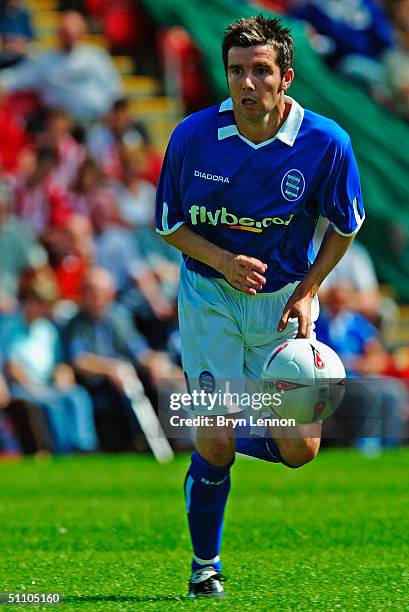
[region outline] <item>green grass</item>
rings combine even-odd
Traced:
[[[313,463],[299,470],[238,458],[233,471],[233,487],[226,515],[223,555],[228,600],[189,601],[185,597],[190,555],[181,488],[188,458],[180,455],[172,465],[160,466],[149,457],[133,456],[76,457],[37,462],[33,460],[0,464],[0,534],[1,540],[0,591],[62,592],[66,597],[63,607],[4,606],[2,610],[153,610],[157,611],[221,609],[231,611],[298,610],[307,611],[346,610],[409,610],[409,450],[388,451],[376,459],[366,459],[351,451],[323,451]]]

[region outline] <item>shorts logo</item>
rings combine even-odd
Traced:
[[[288,201],[295,201],[299,199],[303,194],[305,189],[305,179],[303,175],[300,171],[296,169],[292,169],[285,174],[282,180],[281,185],[281,192],[284,198]]]
[[[213,393],[215,389],[215,378],[211,372],[206,370],[203,370],[199,375],[199,383],[200,389],[208,393]]]

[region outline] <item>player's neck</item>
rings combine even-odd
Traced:
[[[291,103],[283,103],[283,106],[277,106],[270,114],[265,116],[261,121],[250,121],[235,112],[235,120],[240,134],[255,144],[261,143],[273,138],[287,118],[291,108]]]

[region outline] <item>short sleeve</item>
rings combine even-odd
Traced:
[[[358,168],[353,152],[350,140],[345,147],[338,146],[333,157],[327,175],[327,179],[323,181],[319,196],[319,206],[320,214],[328,219],[338,233],[344,236],[353,236],[358,232],[365,218]]]
[[[177,136],[178,130],[176,129],[171,138],[165,155],[157,191],[156,200],[156,230],[159,234],[168,235],[177,230],[181,225],[185,223],[180,185],[182,170],[182,164],[183,160],[181,152],[181,147]]]

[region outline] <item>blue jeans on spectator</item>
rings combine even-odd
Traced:
[[[405,414],[405,410],[409,400],[407,388],[401,380],[390,377],[376,378],[367,378],[367,389],[371,392],[372,400],[370,410],[361,432],[361,436],[356,441],[356,446],[363,451],[373,451],[377,448],[385,447],[390,448],[402,445],[403,440],[406,436],[407,428],[407,419]]]
[[[93,405],[89,395],[85,389],[77,385],[63,391],[51,386],[44,386],[32,390],[17,384],[11,384],[11,390],[12,396],[17,399],[22,399],[37,403],[44,408],[47,419],[52,436],[56,453],[60,454],[77,450],[85,452],[96,450],[97,440],[93,415]]]
[[[22,450],[13,430],[13,425],[10,417],[6,414],[4,410],[0,410],[0,453],[7,455],[12,455],[21,454]]]

